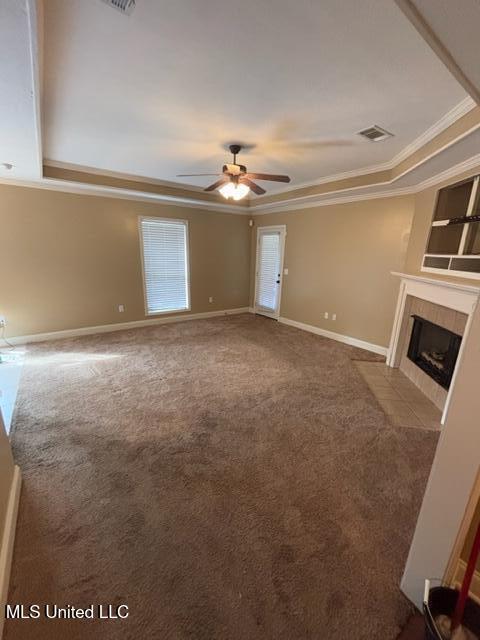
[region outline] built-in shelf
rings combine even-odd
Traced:
[[[436,204],[427,245],[422,264],[422,271],[434,273],[445,273],[456,276],[480,279],[480,210],[480,175],[442,189],[438,192]]]

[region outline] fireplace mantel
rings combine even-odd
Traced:
[[[387,364],[392,367],[398,366],[398,360],[401,354],[401,348],[405,333],[404,319],[407,311],[406,306],[407,297],[410,296],[463,313],[467,316],[464,338],[467,336],[475,308],[480,297],[480,285],[478,286],[431,277],[427,277],[408,273],[392,272],[392,275],[400,278],[400,287],[390,342],[387,355]],[[445,419],[449,401],[450,393],[454,385],[457,372],[461,365],[463,344],[467,341],[463,340],[445,406],[442,423]]]
[[[405,273],[397,272],[391,272],[392,275],[401,278],[400,290],[395,317],[394,328],[397,320],[401,320],[403,315],[404,302],[407,295],[411,295],[470,315],[474,309],[480,296],[480,286],[470,285]],[[393,346],[391,341],[389,349],[390,352]]]
[[[477,297],[480,296],[480,285],[470,285],[463,283],[456,282],[448,280],[443,280],[439,278],[434,278],[399,272],[391,272],[391,275],[399,277],[404,280],[408,280],[426,283],[435,286],[465,291],[476,295]]]

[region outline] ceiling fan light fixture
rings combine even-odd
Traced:
[[[237,201],[245,197],[249,193],[250,189],[247,185],[240,183],[236,184],[231,181],[219,188],[220,193],[227,199],[231,198]]]
[[[241,145],[235,144],[230,146],[230,150],[233,155],[233,163],[224,164],[221,173],[201,174],[178,174],[177,177],[184,177],[205,176],[209,175],[221,177],[213,183],[204,188],[204,192],[212,192],[218,190],[225,199],[241,200],[251,191],[257,195],[262,195],[266,193],[265,189],[254,182],[254,180],[263,180],[289,183],[291,178],[287,175],[259,173],[252,173],[247,171],[247,167],[241,164],[237,164],[236,157],[241,149]]]
[[[234,200],[239,200],[244,198],[250,191],[250,187],[244,184],[241,183],[236,185],[233,197]]]

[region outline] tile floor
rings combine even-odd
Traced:
[[[403,374],[399,369],[388,367],[385,363],[356,361],[356,365],[379,403],[387,415],[391,423],[396,426],[436,430],[440,430],[441,411]]]

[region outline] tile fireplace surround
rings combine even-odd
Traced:
[[[473,286],[455,282],[402,273],[395,272],[391,274],[400,278],[400,289],[387,359],[387,366],[398,368],[443,412],[442,424],[445,418],[450,393],[455,383],[456,375],[462,363],[462,343],[450,387],[448,392],[443,388],[406,356],[413,326],[412,314],[417,315],[459,335],[466,336],[468,332],[472,315],[480,295],[480,286]]]

